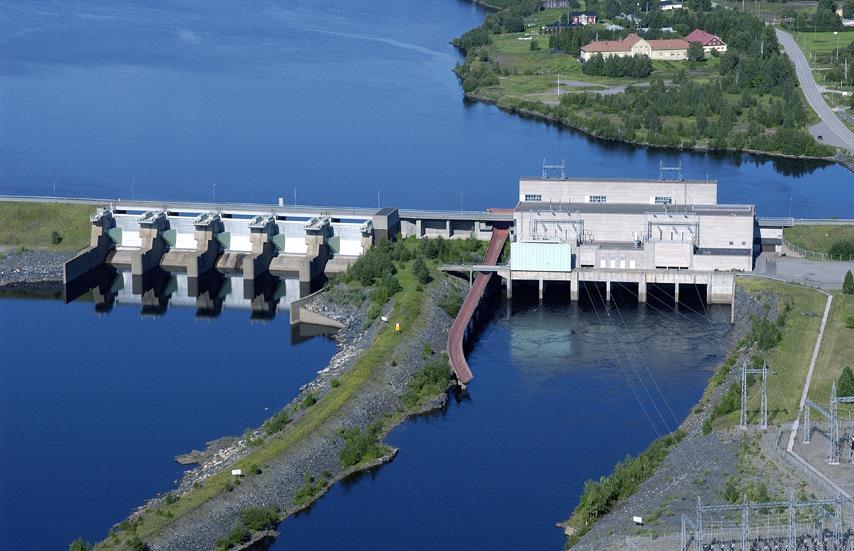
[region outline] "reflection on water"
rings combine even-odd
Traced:
[[[133,276],[130,271],[117,269],[104,265],[67,285],[65,289],[66,303],[91,296],[97,312],[109,313],[115,304],[140,304],[142,315],[160,316],[166,314],[170,305],[176,307],[195,308],[197,317],[218,317],[224,308],[251,310],[251,320],[269,320],[276,316],[277,311],[288,311],[292,303],[301,297],[303,287],[297,278],[281,278],[265,273],[254,280],[245,280],[242,276],[226,274],[212,269],[199,278],[188,278],[185,273],[171,273],[158,268],[151,270],[140,276]]]

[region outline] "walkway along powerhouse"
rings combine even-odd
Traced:
[[[324,274],[343,271],[377,241],[400,236],[491,239],[483,264],[441,267],[447,271],[478,272],[449,336],[448,350],[456,377],[465,385],[473,376],[464,359],[463,345],[472,316],[493,273],[497,273],[507,285],[507,296],[512,299],[513,281],[537,281],[541,298],[547,281],[569,282],[572,300],[578,300],[581,282],[604,282],[606,300],[610,300],[612,284],[634,289],[639,301],[646,302],[648,285],[667,285],[678,304],[681,285],[704,287],[707,303],[732,303],[736,273],[752,271],[754,258],[763,244],[753,205],[718,205],[716,180],[687,180],[664,169],[658,179],[521,178],[517,207],[476,212],[433,211],[269,205],[88,201],[104,205],[91,219],[91,244],[64,265],[66,285],[103,265],[131,270],[135,294],[142,277],[154,268],[187,274],[189,294],[198,293],[198,279],[208,272],[242,275],[245,297],[253,298],[255,283],[265,276],[296,277],[299,283],[299,298],[308,294]],[[506,239],[511,241],[509,263],[497,264]]]

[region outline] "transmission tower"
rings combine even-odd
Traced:
[[[566,160],[562,159],[560,164],[548,164],[544,158],[542,168],[542,179],[550,179],[549,174],[554,172],[559,171],[559,179],[566,179],[565,165],[565,161]]]
[[[854,396],[848,396],[838,397],[835,382],[832,382],[829,407],[825,408],[809,399],[806,400],[804,411],[804,429],[803,444],[809,444],[811,439],[811,420],[810,409],[813,409],[825,417],[829,421],[828,438],[828,445],[827,462],[832,465],[837,465],[840,461],[840,451],[838,413],[838,403],[854,403]]]
[[[838,404],[835,380],[832,384],[829,407],[830,419],[829,437],[831,442],[830,449],[830,455],[828,463],[834,465],[839,464],[839,438],[838,415]]]
[[[742,430],[747,430],[747,374],[761,374],[761,394],[760,417],[760,429],[765,430],[768,428],[768,408],[767,385],[767,375],[769,371],[767,367],[767,361],[764,360],[762,369],[751,368],[747,368],[746,361],[742,361],[741,388],[741,403],[740,426]]]

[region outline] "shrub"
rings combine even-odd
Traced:
[[[439,305],[450,317],[454,318],[458,314],[463,302],[463,298],[456,291],[451,291],[440,300]]]
[[[446,390],[451,377],[451,370],[446,353],[441,356],[425,363],[424,367],[412,379],[401,397],[403,404],[410,409],[414,409],[426,401],[440,394]]]
[[[57,245],[61,243],[63,239],[61,235],[58,231],[54,230],[51,233],[51,242],[53,245]]]
[[[839,257],[846,259],[854,257],[854,240],[837,240],[832,243],[828,252],[833,257]]]
[[[854,374],[849,366],[846,366],[843,370],[837,382],[837,390],[838,396],[854,396]]]
[[[266,435],[270,435],[282,430],[291,420],[287,409],[283,409],[262,424],[262,429]]]
[[[848,270],[844,276],[843,285],[843,292],[846,294],[854,294],[854,275],[852,275],[852,271]]]
[[[413,272],[417,279],[420,284],[424,285],[430,282],[431,278],[429,269],[419,255],[415,260],[412,266]]]
[[[314,392],[308,392],[307,394],[300,404],[300,409],[306,409],[312,406],[318,402],[317,398]]]
[[[92,549],[92,545],[90,544],[82,538],[78,538],[71,543],[68,548],[69,551],[88,551]]]
[[[767,318],[755,316],[751,316],[751,339],[756,342],[760,349],[767,350],[776,346],[782,338],[782,334],[779,328]]]
[[[850,329],[854,329],[854,315],[850,315],[846,317],[846,328]]]
[[[304,484],[298,488],[294,495],[293,502],[298,507],[302,507],[310,503],[315,497],[326,485],[328,482],[327,470],[322,476],[316,478],[308,474],[304,476]]]
[[[333,379],[330,381],[330,385],[332,388],[336,388],[340,386],[340,383],[338,379]]]
[[[363,430],[356,428],[342,430],[340,433],[344,440],[345,444],[340,454],[340,460],[343,467],[349,467],[360,463],[366,461],[374,460],[382,456],[384,451],[378,440],[380,431],[380,427],[377,423]]]
[[[225,551],[250,540],[254,531],[269,530],[275,528],[279,521],[279,512],[278,508],[272,507],[250,507],[242,511],[239,521],[227,535],[216,542],[216,549],[219,551]]]

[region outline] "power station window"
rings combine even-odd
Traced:
[[[592,203],[606,203],[607,201],[607,196],[601,195],[591,195],[589,198],[589,202]]]
[[[656,205],[657,204],[668,205],[672,204],[672,197],[668,196],[656,196],[654,200]]]
[[[536,202],[541,202],[542,200],[542,195],[540,194],[526,194],[525,197],[525,201]]]

